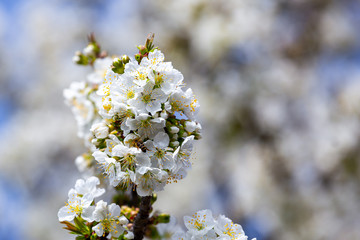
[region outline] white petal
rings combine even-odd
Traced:
[[[93,222],[95,220],[93,216],[93,213],[95,209],[95,206],[90,206],[86,208],[85,208],[82,213],[81,217],[85,220],[89,222]]]
[[[72,221],[76,215],[76,213],[70,211],[69,207],[65,206],[61,208],[60,208],[58,212],[58,217],[60,222],[65,221]]]
[[[162,110],[161,107],[161,103],[158,101],[154,101],[150,102],[150,103],[146,105],[146,110],[152,114],[153,116],[157,113],[155,112],[158,112]]]
[[[150,167],[151,163],[150,164],[150,159],[146,153],[139,153],[139,155],[138,153],[136,157],[137,163],[141,166],[143,166]]]
[[[91,187],[95,187],[100,184],[100,180],[96,177],[94,176],[89,177],[86,181],[86,184],[90,186]]]
[[[152,194],[152,190],[148,189],[144,189],[143,186],[139,185],[138,184],[136,191],[137,189],[137,194],[140,196],[150,196]]]
[[[75,189],[78,193],[83,194],[85,194],[83,193],[87,190],[84,188],[85,182],[83,179],[78,179],[75,184]]]
[[[91,229],[95,231],[95,232],[98,236],[102,236],[104,234],[103,227],[101,223],[98,224]]]
[[[90,206],[90,205],[92,202],[94,198],[93,194],[92,193],[88,193],[84,195],[81,200],[81,204],[83,207],[87,207]]]
[[[110,213],[112,217],[119,217],[120,215],[120,211],[121,213],[120,207],[114,203],[113,203],[108,206],[109,212]]]
[[[165,132],[161,132],[157,134],[154,139],[154,145],[159,148],[163,149],[167,147],[168,147],[170,139],[168,135],[169,134],[163,133]]]

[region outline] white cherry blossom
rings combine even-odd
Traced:
[[[94,198],[94,196],[90,193],[88,193],[83,196],[79,196],[76,190],[71,188],[68,194],[68,201],[65,206],[61,208],[58,212],[58,217],[60,222],[63,221],[72,221],[76,216],[80,216],[84,210],[85,209],[89,207],[92,202]]]
[[[93,231],[94,230],[98,236],[105,236],[105,234],[109,233],[108,238],[114,237],[117,238],[126,230],[126,226],[125,226],[128,222],[127,218],[123,216],[119,216],[121,211],[119,206],[113,203],[109,205],[101,199],[96,205],[92,213],[91,217],[88,218],[99,223],[93,227]]]

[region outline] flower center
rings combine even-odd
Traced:
[[[145,120],[141,120],[140,127],[145,128],[149,128],[151,126],[150,121],[151,120],[147,119]]]
[[[145,103],[149,103],[151,100],[151,95],[149,94],[144,95],[142,97],[142,101]]]
[[[164,81],[163,75],[160,75],[160,73],[157,73],[155,76],[155,85],[156,87],[160,87]]]
[[[81,206],[78,204],[74,205],[69,205],[70,211],[77,214],[78,215],[80,215],[81,214],[83,210],[82,206]]]
[[[156,158],[160,159],[164,158],[165,154],[165,151],[159,148],[156,148],[156,152],[154,154]]]
[[[129,89],[126,95],[127,99],[131,99],[134,98],[135,94],[133,89],[130,90]]]

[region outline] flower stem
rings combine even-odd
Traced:
[[[149,220],[149,215],[151,208],[151,196],[144,196],[146,197],[141,197],[140,207],[139,212],[136,217],[134,223],[133,231],[134,235],[134,240],[142,240]]]

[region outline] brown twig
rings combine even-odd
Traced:
[[[134,240],[142,240],[147,226],[149,221],[149,215],[151,208],[151,196],[146,196],[141,198],[140,207],[138,208],[140,208],[139,212],[136,217],[134,223],[133,234],[134,232]]]

